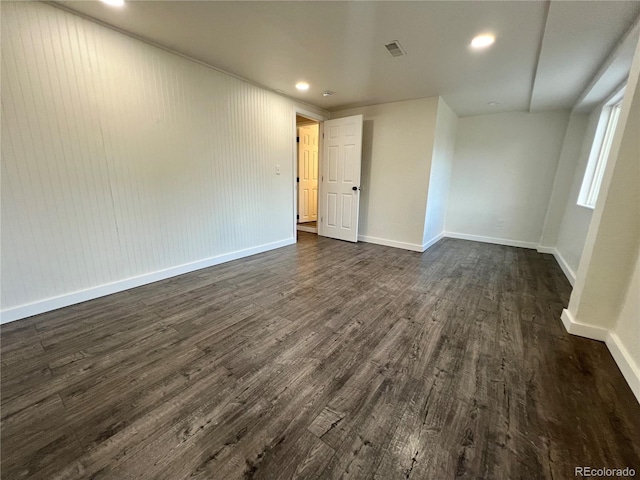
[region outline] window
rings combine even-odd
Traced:
[[[595,208],[596,201],[598,196],[612,144],[614,135],[620,114],[623,93],[625,89],[621,89],[605,106],[602,111],[585,174],[578,199],[578,205],[590,208]]]

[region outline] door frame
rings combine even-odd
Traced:
[[[293,201],[294,211],[292,220],[293,222],[293,238],[297,241],[298,190],[299,186],[297,179],[299,175],[298,168],[298,145],[296,140],[297,134],[297,129],[296,116],[301,116],[313,121],[318,122],[319,126],[318,151],[318,175],[320,176],[321,173],[324,123],[328,118],[322,115],[309,111],[295,105],[294,109],[292,123],[292,139],[293,161]],[[318,210],[317,233],[320,234],[320,202],[318,202]],[[318,190],[318,198],[320,198],[322,181],[319,181]]]

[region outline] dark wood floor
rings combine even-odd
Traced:
[[[567,335],[558,319],[571,289],[552,257],[529,250],[450,239],[443,240],[423,254],[367,244],[350,244],[301,233],[299,244],[6,325],[2,329],[2,478],[182,479],[319,478],[437,479],[462,478],[512,479],[573,478],[574,466],[640,468],[640,408],[603,343]]]

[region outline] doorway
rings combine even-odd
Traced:
[[[311,233],[318,234],[318,188],[320,144],[320,126],[319,121],[296,114],[296,130],[297,190],[297,207],[296,230]]]
[[[293,228],[294,238],[298,238],[298,230],[336,239],[353,242],[358,242],[358,224],[360,196],[360,181],[362,154],[362,137],[363,115],[356,115],[329,120],[318,115],[296,108],[292,124],[293,128],[294,166],[294,221]]]

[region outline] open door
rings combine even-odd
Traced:
[[[299,178],[298,197],[298,223],[317,221],[318,181],[318,147],[319,127],[316,123],[315,125],[304,126],[298,127],[298,174]]]
[[[362,140],[362,114],[324,122],[323,152],[321,165],[322,169],[320,191],[320,219],[318,231],[320,235],[346,241],[357,242],[358,231]]]

